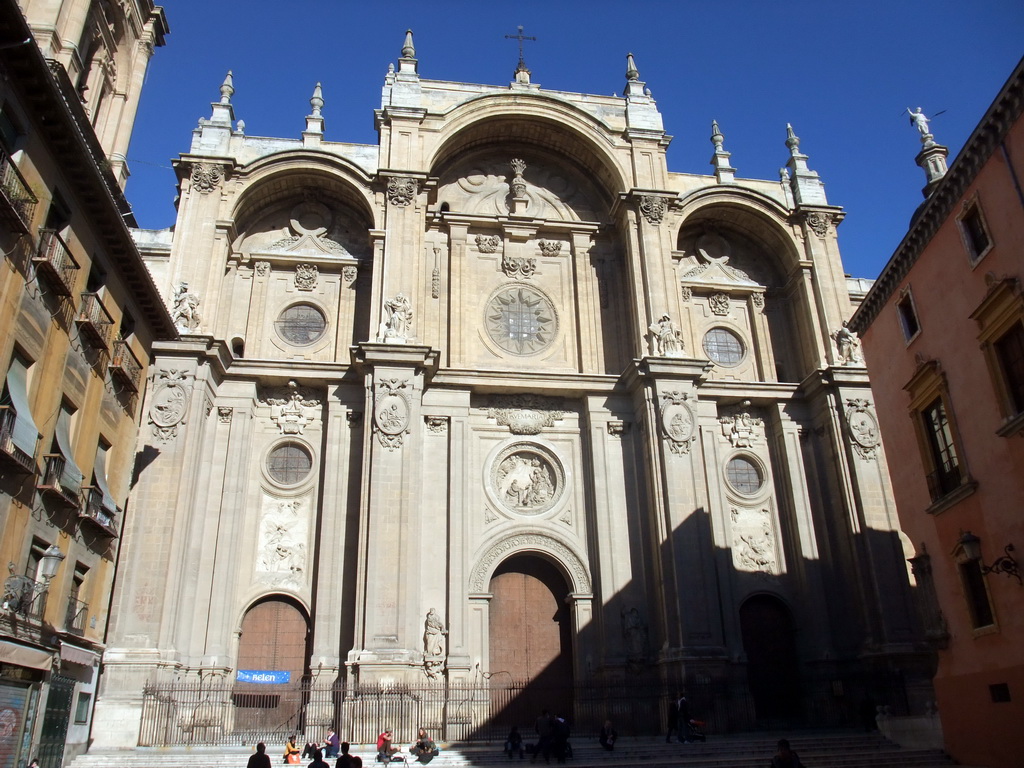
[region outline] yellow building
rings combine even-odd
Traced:
[[[149,57],[168,31],[162,11],[147,0],[113,3],[79,0],[58,3],[0,0],[0,251],[0,363],[5,374],[0,411],[0,562],[8,563],[0,622],[0,707],[13,736],[0,740],[0,765],[22,765],[37,755],[44,766],[56,766],[86,747],[124,507],[131,478],[139,411],[152,342],[175,336],[174,326],[128,232],[134,221],[121,189],[128,175],[124,157]]]

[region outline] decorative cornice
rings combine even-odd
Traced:
[[[1024,108],[1024,59],[1018,65],[950,167],[948,172],[915,214],[909,230],[850,321],[850,328],[862,335],[873,322],[942,225],[946,222],[983,166],[1003,141]]]

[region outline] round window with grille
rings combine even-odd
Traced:
[[[730,459],[726,466],[726,478],[730,486],[739,493],[746,495],[753,495],[761,489],[764,481],[760,470],[756,463],[745,457],[740,456]]]
[[[311,344],[320,339],[326,331],[327,323],[324,313],[316,306],[309,304],[295,304],[285,309],[274,324],[279,335],[291,344],[299,346]]]
[[[528,356],[542,351],[549,347],[557,331],[557,322],[554,305],[541,293],[529,286],[507,286],[493,295],[486,306],[486,328],[491,340],[504,351],[519,356]]]
[[[735,333],[725,328],[717,327],[709,330],[705,335],[703,341],[703,348],[709,359],[722,366],[736,366],[744,359],[745,349],[742,341]]]
[[[305,446],[297,443],[286,443],[277,446],[271,450],[267,458],[267,472],[273,480],[283,485],[294,485],[305,479],[309,474],[312,468],[312,456]]]

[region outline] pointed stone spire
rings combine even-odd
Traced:
[[[711,159],[710,163],[715,169],[715,175],[718,183],[729,183],[734,182],[736,169],[730,166],[729,159],[732,154],[724,150],[724,137],[716,120],[712,121],[712,133],[710,140],[714,146],[714,153]]]
[[[229,70],[220,88],[220,104],[230,104],[230,99],[234,92],[233,81],[233,74],[231,70]]]
[[[418,63],[416,57],[416,53],[413,41],[413,33],[411,29],[407,29],[404,43],[401,51],[402,55],[399,61],[399,74],[407,74],[416,75],[418,72]]]
[[[631,52],[627,54],[627,70],[625,76],[627,81],[639,81],[639,73],[634,60],[634,56]]]
[[[324,120],[321,114],[321,110],[325,103],[322,94],[321,82],[316,82],[310,102],[312,113],[306,116],[306,128],[303,132],[303,145],[306,147],[319,147],[324,128]]]
[[[231,98],[235,90],[233,84],[233,76],[232,71],[229,71],[220,87],[220,100],[211,104],[212,108],[212,112],[210,122],[215,125],[231,127],[234,120],[233,108],[231,104]]]
[[[808,156],[800,152],[800,139],[795,133],[791,124],[787,123],[787,134],[786,145],[789,149],[791,155],[786,167],[791,171],[791,186],[794,202],[797,207],[808,205],[828,205],[823,184],[820,179],[818,173],[809,169],[807,164]]]

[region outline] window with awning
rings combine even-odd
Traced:
[[[117,506],[108,486],[106,464],[106,459],[109,448],[101,442],[97,447],[94,468],[94,485],[100,492],[102,496],[102,505],[103,509],[113,515],[117,514]]]
[[[67,406],[62,404],[55,432],[55,440],[59,451],[64,459],[64,465],[61,477],[61,485],[65,492],[72,493],[79,493],[82,487],[83,473],[74,461],[70,431],[72,412]]]
[[[34,458],[39,431],[32,417],[28,399],[27,388],[28,367],[22,359],[15,355],[11,361],[5,382],[6,404],[11,405],[16,415],[12,438],[15,446],[29,456]]]

